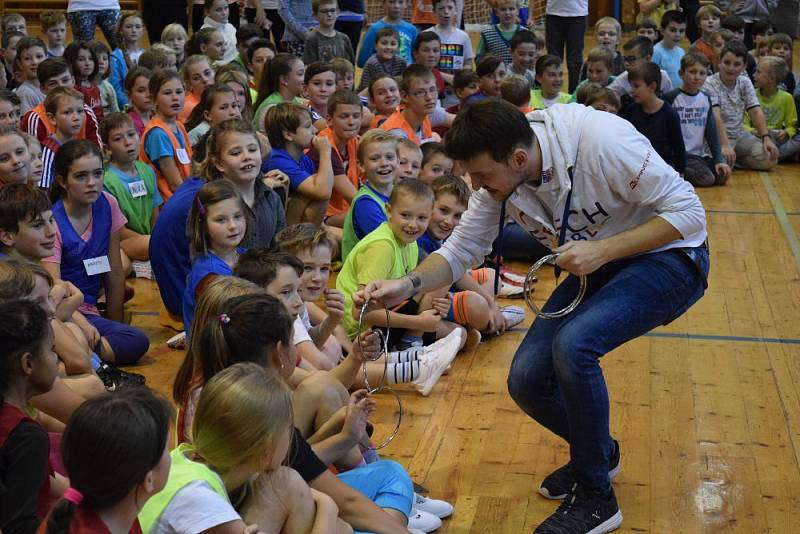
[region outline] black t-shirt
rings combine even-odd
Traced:
[[[31,421],[22,421],[11,433],[0,451],[0,529],[5,534],[26,534],[35,532],[41,520],[36,514],[40,489],[45,482],[48,475],[49,441],[48,435],[40,425]]]
[[[310,445],[296,428],[294,427],[292,443],[288,458],[288,466],[299,473],[306,483],[310,483],[327,470],[327,466],[322,462],[312,449]]]

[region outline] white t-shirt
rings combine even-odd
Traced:
[[[547,0],[546,11],[546,15],[551,15],[565,17],[576,17],[588,15],[588,0]]]
[[[100,11],[101,10],[120,10],[119,0],[69,0],[67,12],[72,12],[92,10]]]
[[[628,72],[626,71],[622,73],[608,85],[608,88],[615,92],[620,98],[624,95],[631,96],[631,86],[628,80]],[[670,78],[667,72],[662,69],[660,70],[661,76],[660,92],[665,93],[671,91],[673,88]]]
[[[455,26],[445,31],[437,25],[425,30],[435,32],[440,37],[440,59],[438,67],[441,70],[447,72],[455,70],[461,70],[465,68],[472,69],[473,67],[474,53],[469,35]]]
[[[214,491],[212,487],[204,481],[193,481],[179,490],[155,522],[149,533],[154,534],[196,534],[225,523],[242,519],[230,503]]]

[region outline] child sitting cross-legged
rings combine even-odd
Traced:
[[[756,93],[763,110],[770,134],[778,147],[780,161],[790,159],[800,152],[800,136],[798,132],[798,123],[796,107],[791,94],[780,89],[780,82],[785,79],[788,68],[786,61],[779,57],[767,56],[759,60],[754,78],[757,88]],[[748,115],[745,126],[748,131],[755,131]]]
[[[475,336],[472,329],[485,333],[491,333],[512,328],[524,320],[525,311],[516,306],[498,307],[495,301],[494,290],[494,269],[482,268],[468,272],[454,284],[455,293],[451,290],[453,302],[447,319],[471,329],[470,333],[480,341],[480,336]],[[421,260],[437,250],[452,233],[466,210],[471,192],[462,178],[449,174],[445,174],[436,178],[431,185],[435,196],[434,207],[428,227],[424,235],[417,240]]]
[[[152,168],[138,159],[140,140],[133,120],[129,114],[118,112],[107,115],[101,126],[101,136],[110,156],[105,175],[104,186],[117,200],[122,211],[128,221],[125,227],[120,230],[120,246],[123,253],[123,270],[127,271],[125,264],[129,260],[145,262],[149,260],[149,244],[152,227],[157,217],[162,200],[157,188],[155,174]]]
[[[707,77],[710,64],[706,56],[699,52],[689,52],[682,57],[680,74],[682,79],[681,87],[665,94],[662,98],[677,112],[685,146],[687,162],[683,177],[696,187],[702,187],[725,184],[730,174],[730,168],[723,157],[711,99],[707,93],[700,91]]]
[[[269,160],[265,164],[265,171],[278,170],[283,171],[290,179],[290,195],[286,213],[287,223],[310,222],[321,224],[333,190],[334,178],[331,160],[331,145],[328,138],[317,135],[312,123],[311,115],[306,107],[292,103],[281,103],[271,107],[266,111],[265,125],[272,150]],[[315,168],[313,162],[303,151],[312,147],[319,153],[319,166]]]
[[[571,102],[577,102],[577,92],[585,85],[589,83],[594,83],[604,87],[611,83],[616,77],[612,75],[613,59],[613,55],[608,49],[601,47],[595,47],[590,51],[584,64],[586,72],[586,79],[580,82],[573,93],[571,98]]]
[[[145,532],[274,532],[283,531],[314,534],[336,531],[338,509],[330,498],[322,494],[312,496],[312,492],[297,472],[281,465],[289,453],[293,437],[291,393],[276,374],[255,363],[240,363],[222,370],[206,382],[197,402],[191,442],[184,442],[171,452],[164,464],[169,474],[161,474],[167,484],[145,503],[137,515]],[[250,356],[256,361],[266,359],[267,353]]]
[[[407,138],[399,138],[397,141],[397,180],[402,180],[410,178],[419,178],[421,171],[423,156],[420,146]]]
[[[55,280],[39,263],[52,254],[55,239],[56,225],[53,217],[52,206],[45,193],[36,187],[25,184],[13,184],[0,190],[0,256],[6,258],[2,265],[6,272],[0,274],[5,283],[0,283],[0,301],[20,298],[38,301],[50,315],[55,338],[54,349],[63,363],[63,384],[75,393],[69,396],[60,383],[55,389],[54,396],[62,401],[56,405],[50,402],[39,406],[58,419],[66,422],[66,416],[78,405],[71,402],[69,398],[89,398],[103,391],[103,386],[112,390],[119,386],[144,383],[143,376],[121,371],[103,358],[111,356],[111,346],[78,310],[83,303],[83,294],[75,285],[67,281]]]
[[[387,203],[388,220],[358,242],[347,257],[336,282],[337,289],[344,294],[346,305],[343,323],[349,337],[359,335],[358,310],[353,309],[352,295],[373,280],[402,277],[416,267],[418,259],[418,247],[416,241],[426,231],[433,207],[433,193],[430,186],[418,180],[409,179],[396,184]],[[444,338],[436,350],[426,353],[419,361],[419,372],[426,378],[413,381],[415,386],[426,397],[443,372],[450,364],[465,343],[464,330],[444,319],[449,311],[450,301],[444,289],[409,300],[386,314],[385,309],[368,311],[363,318],[367,324],[390,329],[388,342],[390,349],[401,350],[421,344],[431,345],[438,339]]]

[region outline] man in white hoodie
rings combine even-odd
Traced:
[[[536,533],[602,533],[616,529],[623,522],[610,481],[619,471],[619,446],[610,434],[608,393],[599,362],[601,357],[620,345],[678,317],[704,294],[709,266],[705,212],[692,186],[658,156],[647,140],[626,121],[614,115],[573,104],[556,106],[524,116],[511,103],[488,100],[470,106],[459,115],[445,139],[448,155],[466,165],[475,190],[460,225],[446,243],[407,276],[398,280],[373,282],[355,296],[356,305],[372,298],[391,306],[413,294],[444,286],[484,259],[497,235],[503,202],[509,215],[541,242],[559,254],[556,265],[571,274],[558,286],[544,307],[545,312],[562,309],[576,298],[580,275],[588,276],[588,289],[578,309],[560,319],[536,319],[516,353],[508,377],[509,394],[526,413],[570,444],[571,461],[546,477],[538,490],[547,498],[564,500],[558,510],[537,528]]]

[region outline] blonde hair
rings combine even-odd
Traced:
[[[182,36],[184,40],[188,40],[188,35],[185,29],[181,24],[175,23],[171,23],[164,27],[161,34],[161,40],[162,42],[168,39],[173,36]]]
[[[212,63],[208,56],[200,54],[195,54],[187,57],[184,63],[181,67],[180,72],[186,87],[189,87],[191,81],[189,73],[189,68],[194,65],[202,62],[206,62],[211,68]]]
[[[363,164],[365,155],[366,147],[371,144],[387,142],[393,143],[397,148],[398,141],[398,137],[384,130],[378,129],[373,129],[366,132],[361,138],[357,150],[357,159],[359,163]]]
[[[595,24],[595,32],[599,31],[599,28],[603,25],[612,25],[615,29],[617,33],[618,37],[621,37],[621,26],[618,20],[612,17],[603,17],[598,20]]]
[[[264,470],[272,460],[264,452],[274,453],[276,443],[287,432],[291,432],[292,422],[292,404],[289,389],[276,374],[254,363],[238,363],[221,371],[206,383],[200,396],[192,426],[193,448],[216,472],[224,473],[261,457],[255,470]]]
[[[241,86],[244,91],[245,97],[245,108],[241,110],[242,118],[248,122],[252,121],[253,115],[253,107],[250,95],[249,83],[247,74],[234,62],[232,62],[219,68],[215,76],[215,83],[220,84],[236,83]]]

